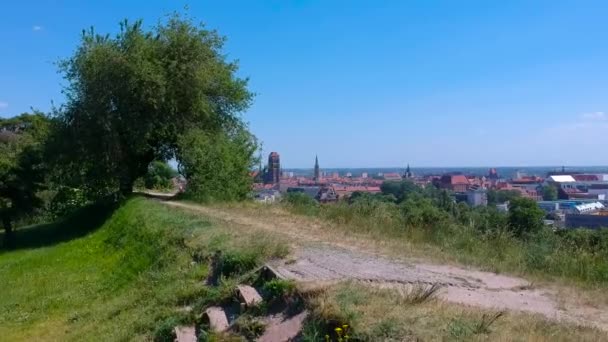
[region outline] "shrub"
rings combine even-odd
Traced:
[[[84,207],[88,203],[87,199],[83,190],[77,188],[65,187],[61,187],[57,192],[50,202],[49,209],[52,217],[57,218],[65,216],[74,212],[78,209]]]
[[[260,254],[254,251],[231,251],[223,254],[221,260],[220,264],[221,264],[222,275],[228,277],[245,273],[255,268],[259,264],[260,260]]]
[[[292,281],[280,279],[274,279],[265,283],[263,287],[263,293],[267,296],[269,301],[283,299],[290,296],[294,294],[296,289],[295,285]]]

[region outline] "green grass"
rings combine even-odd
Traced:
[[[100,209],[53,225],[34,226],[18,230],[18,249],[0,252],[0,339],[10,341],[34,340],[95,341],[149,340],[164,334],[176,323],[193,321],[193,316],[176,310],[181,306],[192,305],[198,310],[207,303],[221,300],[230,294],[234,280],[224,279],[222,287],[210,289],[202,284],[208,273],[206,262],[192,263],[193,257],[203,261],[217,249],[231,258],[233,270],[227,276],[238,275],[258,265],[268,258],[285,256],[287,249],[284,243],[271,236],[255,232],[235,232],[230,227],[211,223],[197,215],[175,210],[153,201],[135,197],[112,213],[101,214]],[[92,212],[100,215],[95,221]]]

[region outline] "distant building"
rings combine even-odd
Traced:
[[[366,179],[368,178],[368,174],[367,172],[363,172],[361,176],[361,178]]]
[[[269,189],[271,190],[262,190],[257,192],[254,197],[254,200],[258,202],[267,203],[273,203],[277,201],[281,198],[280,192],[277,190]]]
[[[281,170],[280,165],[280,155],[276,152],[271,152],[268,158],[268,167],[266,175],[265,180],[264,180],[266,184],[275,184],[279,183],[280,179],[280,174]]]
[[[410,165],[408,164],[405,172],[403,176],[403,178],[408,179],[414,178],[412,177],[414,176],[410,169]]]
[[[318,182],[321,178],[320,176],[320,172],[318,160],[318,156],[315,157],[314,173],[314,177],[313,179]]]
[[[384,180],[391,181],[398,181],[402,180],[402,175],[401,175],[398,173],[384,173],[383,178],[384,176]]]
[[[573,213],[565,215],[565,227],[570,229],[575,228],[586,228],[593,229],[604,228],[608,228],[608,212],[604,210],[596,210],[599,206],[590,203],[588,206],[593,206],[594,209],[588,209],[586,213]]]
[[[487,179],[492,180],[496,180],[500,178],[498,172],[497,174],[497,170],[495,168],[491,168],[488,173]]]
[[[466,194],[467,194],[467,204],[472,207],[485,206],[487,206],[488,202],[487,197],[487,193],[485,189],[479,188],[475,188],[477,189],[469,189]]]
[[[463,193],[467,191],[470,185],[469,179],[463,175],[443,175],[440,179],[436,181],[436,185],[440,188],[450,190],[455,192],[459,192]]]
[[[338,201],[339,196],[338,195],[332,186],[328,186],[326,187],[322,187],[319,191],[315,198],[318,201],[322,203],[327,203],[334,202]]]

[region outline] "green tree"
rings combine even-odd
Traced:
[[[5,233],[5,243],[10,247],[13,236],[13,222],[29,214],[42,205],[42,201],[38,196],[39,191],[43,189],[45,177],[45,165],[43,159],[43,147],[49,131],[49,119],[40,113],[34,114],[23,114],[17,117],[8,119],[0,119],[0,217]]]
[[[516,190],[489,190],[487,194],[488,204],[490,205],[494,205],[512,201],[513,199],[521,197],[521,193]]]
[[[211,199],[224,200],[239,200],[244,198],[251,192],[252,180],[250,174],[251,170],[257,162],[255,155],[258,148],[256,139],[242,126],[229,133],[209,133],[202,130],[192,130],[181,136],[178,142],[178,156],[180,171],[188,180],[186,195],[197,200],[207,200]]]
[[[556,187],[551,185],[542,186],[543,200],[548,201],[554,201],[558,199],[558,192]]]
[[[239,113],[247,109],[253,96],[247,89],[247,80],[236,77],[237,65],[226,60],[222,50],[225,39],[215,32],[196,25],[188,19],[175,15],[150,30],[144,30],[141,20],[130,25],[126,20],[120,26],[120,32],[115,36],[96,34],[93,29],[83,32],[82,39],[73,56],[58,63],[67,83],[65,90],[67,104],[57,110],[57,117],[62,125],[60,140],[68,153],[61,164],[71,169],[83,183],[120,190],[124,194],[130,193],[137,178],[144,176],[152,160],[167,160],[176,155],[184,155],[178,142],[185,132],[196,130],[209,136],[222,134],[242,125]]]
[[[144,179],[144,184],[147,189],[167,189],[171,188],[172,184],[172,179],[178,175],[177,171],[172,168],[167,162],[161,161],[154,161],[149,165],[147,174]]]
[[[539,208],[537,204],[534,200],[526,198],[516,198],[510,201],[508,220],[510,228],[516,236],[522,237],[528,234],[540,231],[543,227],[543,219],[545,215],[543,210]]]
[[[387,181],[383,182],[381,186],[381,190],[382,194],[387,195],[391,195],[395,197],[399,204],[413,195],[421,195],[422,189],[411,181],[409,180],[403,180],[401,181]]]

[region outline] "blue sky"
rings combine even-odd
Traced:
[[[605,149],[608,139],[608,3],[600,1],[278,1],[190,1],[189,13],[229,38],[226,47],[227,58],[240,60],[240,76],[249,77],[251,90],[257,94],[254,105],[243,116],[263,143],[265,153],[279,151],[284,167],[312,167],[317,153],[322,167],[425,166],[461,166],[608,165]],[[52,102],[62,103],[61,78],[52,62],[73,52],[82,29],[94,26],[99,32],[116,32],[121,18],[140,19],[150,26],[165,14],[183,8],[187,1],[25,1],[4,2],[0,23],[0,116],[9,116],[36,108],[48,111]]]

